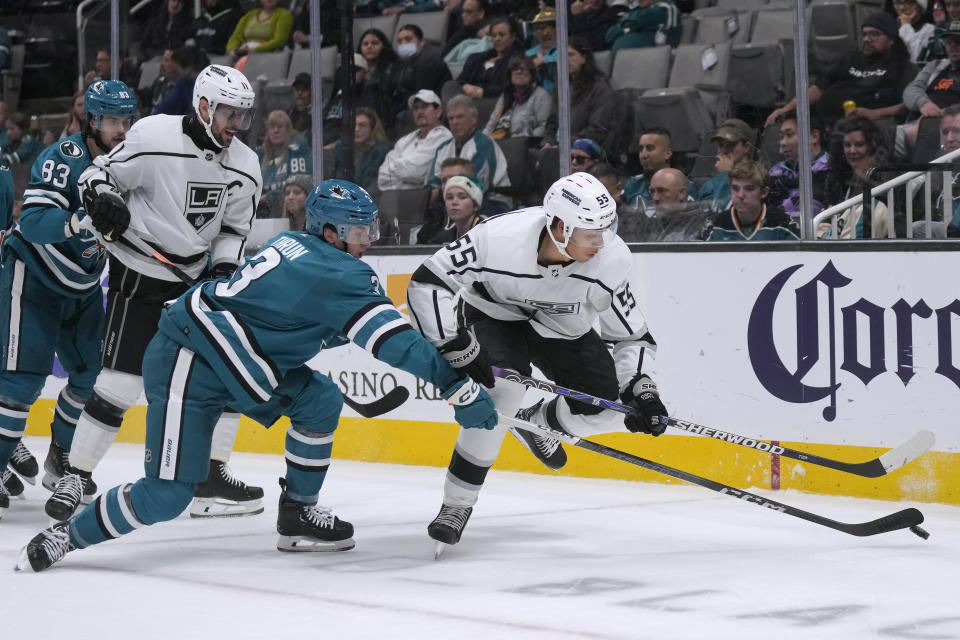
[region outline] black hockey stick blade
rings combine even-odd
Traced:
[[[713,438],[724,442],[786,457],[848,473],[865,477],[880,477],[904,466],[930,449],[935,441],[934,434],[927,430],[922,430],[913,435],[910,439],[875,459],[858,463],[850,463],[803,452],[764,441],[746,437],[730,432],[701,425],[685,420],[673,418],[662,418],[663,425],[695,434]],[[634,409],[624,404],[570,389],[499,367],[492,367],[495,376],[591,405],[626,414],[635,413]]]
[[[703,487],[757,505],[855,536],[869,536],[907,528],[923,538],[915,529],[924,520],[922,513],[913,507],[864,523],[846,523],[837,521],[743,490],[644,458],[538,424],[499,414],[500,422],[510,427],[524,429],[538,434],[556,438],[568,444]]]
[[[352,399],[348,395],[343,394],[344,402],[352,409],[361,416],[365,418],[372,418],[389,412],[401,406],[409,398],[409,392],[404,386],[398,386],[389,391],[382,397],[368,404],[361,404]]]

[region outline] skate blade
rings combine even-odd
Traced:
[[[437,541],[435,545],[434,552],[434,559],[438,561],[448,547],[451,546],[446,543]]]
[[[41,485],[50,492],[54,491],[58,480],[60,476],[54,474],[46,471],[41,481]]]
[[[17,561],[14,567],[14,571],[33,571],[32,565],[30,563],[27,551],[27,546],[24,546],[19,553]]]
[[[242,502],[232,501],[215,498],[193,498],[190,509],[190,518],[239,517],[257,515],[264,511],[261,499]]]
[[[14,470],[21,479],[23,481],[32,486],[36,486],[37,477],[36,475],[32,476],[27,476],[19,473]]]
[[[286,536],[280,535],[277,544],[277,550],[285,552],[329,552],[346,551],[355,548],[355,542],[352,538],[336,541],[325,541],[305,536]]]

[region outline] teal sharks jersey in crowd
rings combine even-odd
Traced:
[[[159,331],[202,357],[214,370],[239,404],[266,402],[286,372],[307,362],[323,349],[353,342],[383,362],[404,370],[445,390],[462,378],[424,337],[414,330],[385,294],[372,267],[310,233],[288,231],[277,236],[239,267],[232,277],[202,282],[185,293],[161,316]]]
[[[43,150],[33,164],[29,183],[24,193],[24,201],[17,228],[7,241],[7,248],[14,250],[30,271],[50,289],[69,297],[84,297],[99,286],[106,254],[90,232],[84,229],[68,238],[65,223],[71,214],[83,209],[77,184],[81,173],[93,162],[80,132],[57,142]]]

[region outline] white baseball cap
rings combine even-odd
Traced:
[[[442,106],[442,102],[439,96],[434,91],[427,89],[422,89],[408,99],[408,108],[413,109],[415,100],[419,100],[428,104],[434,104],[439,107]]]

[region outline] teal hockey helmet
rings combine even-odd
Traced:
[[[101,118],[107,115],[133,118],[137,115],[138,102],[135,94],[124,82],[117,80],[103,80],[92,83],[87,89],[84,96],[84,110],[87,115],[88,120],[94,128],[101,128]]]
[[[361,187],[349,181],[332,179],[321,182],[312,189],[306,200],[306,231],[322,238],[324,226],[331,225],[336,229],[339,239],[347,244],[360,244],[376,241],[379,237],[379,227],[378,208],[368,193]]]

